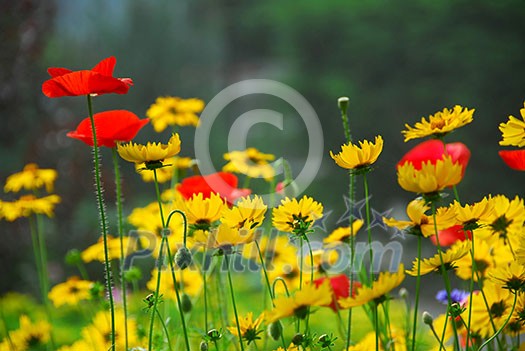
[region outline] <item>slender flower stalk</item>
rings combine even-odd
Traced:
[[[110,350],[115,350],[115,323],[114,300],[113,298],[111,269],[108,251],[107,238],[108,233],[105,208],[103,195],[100,171],[100,160],[98,143],[97,138],[97,133],[93,114],[91,94],[87,94],[87,101],[90,121],[93,134],[93,155],[97,200],[101,225],[104,247],[104,255],[105,273],[106,287],[109,300],[110,313],[111,317],[111,346]]]
[[[242,333],[241,333],[239,320],[235,298],[234,290],[231,275],[230,265],[229,261],[228,254],[223,255],[225,258],[227,269],[228,278],[231,296],[234,313],[236,322],[237,330],[239,337],[239,342],[241,350],[242,351],[244,351],[244,346],[242,340]]]
[[[518,292],[514,291],[512,292],[514,296],[513,303],[511,309],[507,318],[503,324],[497,331],[495,334],[494,334],[488,339],[479,347],[477,351],[480,351],[497,337],[503,330],[506,327],[510,320],[512,316],[513,315],[517,300]]]
[[[125,260],[124,248],[123,233],[122,196],[120,171],[118,160],[118,155],[116,148],[112,148],[113,163],[115,180],[116,194],[117,220],[117,227],[120,243],[120,278],[122,299],[124,316],[125,345],[126,351],[128,348],[128,322],[127,299],[127,286],[124,278]]]
[[[369,278],[369,282],[371,285],[374,279],[373,273],[374,275],[374,265],[373,254],[372,241],[371,226],[370,213],[369,192],[368,183],[366,173],[364,173],[363,176],[364,193],[365,199],[365,204],[366,220],[368,239],[369,250],[370,264]]]
[[[417,252],[417,268],[416,287],[415,298],[414,315],[413,319],[412,342],[412,351],[415,351],[416,343],[416,332],[417,328],[418,312],[420,293],[421,273],[420,275],[421,265],[421,249],[422,235],[418,235]]]
[[[164,320],[160,314],[160,313],[157,308],[156,310],[155,310],[160,321],[164,331],[166,335],[167,343],[170,351],[172,351],[172,348],[169,335],[169,332],[167,328],[166,324]]]

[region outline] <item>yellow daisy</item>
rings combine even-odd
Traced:
[[[217,193],[212,193],[209,198],[204,198],[202,193],[195,194],[189,199],[184,202],[184,213],[186,214],[188,222],[193,230],[209,230],[212,224],[220,219],[222,213],[226,206],[224,199]]]
[[[465,230],[471,230],[476,229],[481,226],[489,223],[494,211],[494,204],[491,198],[484,197],[480,202],[475,203],[471,205],[467,204],[465,206],[461,206],[456,200],[451,206],[456,213],[456,217],[457,223],[463,225]]]
[[[100,237],[97,243],[94,244],[85,249],[81,254],[82,261],[86,263],[94,261],[98,261],[103,263],[105,259],[103,238]],[[109,235],[107,236],[108,258],[109,260],[120,259],[120,239]],[[137,240],[133,238],[127,237],[123,238],[124,255],[127,256],[129,255],[137,250]]]
[[[168,144],[154,143],[149,142],[145,145],[130,142],[126,144],[120,144],[117,146],[117,150],[120,156],[126,161],[134,163],[144,163],[147,169],[161,168],[165,160],[178,154],[180,151],[181,142],[178,134],[173,134],[169,140]]]
[[[83,300],[87,300],[91,298],[91,290],[94,284],[92,281],[78,279],[78,277],[70,277],[66,282],[58,284],[53,287],[48,294],[49,299],[50,299],[55,307],[59,307],[63,305],[76,305]]]
[[[502,266],[506,266],[513,258],[512,254],[506,246],[501,241],[497,241],[491,244],[484,240],[478,240],[478,235],[476,234],[479,230],[474,231],[475,241],[474,260],[476,267],[476,274],[473,275],[474,281],[478,281],[478,276],[482,280],[493,272],[496,267]],[[461,279],[466,280],[470,280],[472,276],[472,272],[473,264],[471,255],[469,254],[456,261],[455,266],[456,266],[455,273]]]
[[[489,278],[496,282],[496,283],[501,284],[503,288],[508,289],[515,292],[521,290],[525,287],[525,266],[524,266],[513,260],[507,265],[502,265],[494,270],[489,274]]]
[[[269,324],[286,317],[295,316],[303,320],[308,314],[310,306],[325,306],[330,304],[332,300],[332,295],[328,279],[319,286],[315,288],[315,284],[310,285],[310,284],[305,285],[302,290],[297,291],[296,293],[289,297],[282,296],[278,297],[274,300],[274,308],[270,311],[266,312],[266,319]]]
[[[92,323],[82,329],[81,334],[83,340],[88,344],[93,347],[84,351],[92,350],[94,351],[107,350],[111,349],[111,317],[109,311],[101,311],[96,314],[92,321]],[[114,314],[115,320],[115,350],[126,350],[126,336],[124,332],[125,320],[123,309],[116,309]],[[129,346],[137,346],[139,342],[137,323],[134,319],[128,317],[127,322],[127,337]]]
[[[224,251],[224,253],[231,253],[232,247],[252,242],[255,238],[255,231],[242,228],[241,229],[233,228],[225,224],[220,224],[217,228],[213,228],[208,231],[199,230],[195,232],[194,239],[197,245],[203,245],[210,249],[220,249]]]
[[[275,156],[272,154],[266,154],[261,152],[255,148],[251,147],[243,151],[234,151],[224,154],[224,160],[230,161],[223,167],[222,171],[233,173],[240,173],[252,178],[259,178],[261,177],[268,181],[274,178],[275,172],[274,168],[267,162],[275,160]]]
[[[360,219],[355,219],[352,224],[352,228],[348,227],[340,227],[336,229],[327,237],[323,239],[324,244],[329,244],[343,242],[348,242],[351,236],[351,235],[355,236],[362,226],[364,222]]]
[[[299,235],[304,235],[309,231],[315,221],[323,216],[323,206],[306,195],[301,200],[285,198],[281,201],[281,205],[277,208],[273,210],[273,226],[278,230]]]
[[[24,195],[17,200],[12,202],[0,201],[0,219],[5,219],[10,222],[22,217],[28,217],[34,214],[43,214],[49,217],[53,217],[54,213],[54,208],[62,199],[57,195],[53,194],[44,197],[38,198],[33,195]]]
[[[343,168],[352,170],[357,169],[365,168],[375,163],[383,149],[383,138],[380,136],[376,136],[374,143],[366,140],[359,142],[359,145],[350,143],[342,145],[340,153],[336,154],[330,151],[330,155],[335,161],[337,165]]]
[[[508,121],[499,125],[499,128],[502,133],[502,140],[498,143],[503,146],[510,146],[525,147],[525,101],[524,103],[524,108],[520,109],[521,116],[523,121],[511,115],[509,117]]]
[[[420,275],[425,275],[432,272],[441,272],[441,261],[447,270],[454,269],[456,261],[467,255],[470,251],[471,246],[470,241],[464,240],[466,241],[459,241],[453,245],[440,256],[439,253],[430,258],[421,260],[420,269]],[[417,269],[418,263],[418,257],[413,262],[412,270],[407,270],[407,274],[414,276],[418,275]]]
[[[523,199],[522,199],[517,196],[512,200],[503,195],[497,195],[492,198],[493,208],[494,210],[491,216],[486,220],[488,223],[488,230],[482,232],[487,234],[486,239],[490,239],[490,236],[502,241],[512,247],[518,247],[522,241],[523,225],[525,222],[525,207]]]
[[[387,294],[400,285],[405,278],[404,265],[400,264],[397,272],[392,273],[390,272],[381,272],[378,277],[377,280],[372,283],[372,286],[368,286],[364,285],[358,288],[354,296],[337,300],[342,308],[350,308],[360,306],[372,302],[377,305],[383,302],[387,299]]]
[[[439,230],[446,229],[456,224],[455,216],[455,212],[447,208],[439,208],[436,212],[436,226],[434,223],[434,219],[433,215],[427,215],[426,212],[430,210],[430,206],[427,205],[423,199],[415,199],[408,204],[406,213],[411,221],[400,221],[393,218],[383,218],[384,223],[389,226],[397,228],[401,230],[406,230],[409,234],[418,235],[422,235],[425,237],[435,235],[435,226]]]
[[[264,220],[264,216],[266,212],[267,207],[259,196],[255,195],[252,200],[250,197],[243,197],[231,208],[225,207],[222,213],[221,222],[231,227],[240,229],[242,228],[251,230],[261,225]]]
[[[157,179],[159,183],[164,183],[172,180],[174,171],[184,170],[190,168],[195,164],[194,160],[188,157],[179,157],[175,156],[164,160],[165,166],[161,168],[157,169]],[[144,182],[154,182],[154,176],[153,172],[142,172],[146,167],[146,163],[135,163],[135,169],[141,176]]]
[[[47,192],[52,192],[54,184],[58,174],[56,170],[52,169],[41,169],[34,163],[29,163],[24,167],[23,171],[10,175],[7,179],[4,188],[4,192],[18,192],[22,189],[31,191],[41,189],[39,188],[45,187]]]
[[[425,194],[437,192],[449,187],[456,185],[462,180],[462,166],[458,163],[453,163],[451,156],[446,156],[441,160],[436,161],[436,165],[429,162],[423,163],[420,170],[416,170],[412,163],[407,162],[398,168],[397,172],[398,182],[403,189],[411,192]]]
[[[452,131],[472,122],[473,118],[474,109],[469,110],[458,105],[457,105],[452,109],[443,108],[445,110],[437,112],[429,117],[428,121],[423,117],[420,122],[417,122],[414,127],[412,127],[405,123],[406,130],[402,131],[402,133],[405,137],[404,141],[406,142],[412,139],[420,138],[430,136],[441,137]]]
[[[146,112],[146,116],[150,119],[155,131],[160,132],[164,131],[169,126],[197,126],[199,123],[198,113],[202,112],[205,104],[202,100],[195,98],[183,99],[179,97],[171,97],[158,97],[155,102]]]
[[[264,313],[263,313],[253,321],[253,313],[249,312],[245,317],[239,317],[239,327],[241,334],[242,339],[246,340],[248,345],[258,339],[262,339],[258,335],[263,332],[260,328],[264,319]],[[234,326],[226,328],[234,335],[239,337],[236,323],[236,319],[233,320]]]
[[[8,343],[5,350],[37,350],[44,349],[50,338],[51,326],[47,321],[40,321],[33,323],[27,315],[21,315],[20,320],[19,329],[10,332],[9,335],[12,346]]]

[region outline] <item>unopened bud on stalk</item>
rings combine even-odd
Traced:
[[[280,321],[278,321],[271,323],[268,327],[268,334],[272,339],[276,341],[281,337],[283,329],[282,325]]]
[[[429,312],[425,311],[424,311],[422,315],[423,321],[426,324],[430,326],[432,326],[433,322],[433,318]]]
[[[341,97],[339,98],[338,99],[338,106],[342,113],[345,114],[348,108],[349,102],[349,98],[347,97]]]
[[[184,313],[187,313],[191,311],[192,309],[192,304],[191,300],[188,295],[184,293],[181,298],[181,308]]]
[[[189,266],[192,262],[192,257],[191,252],[185,247],[179,248],[175,256],[175,262],[180,269],[183,270]]]
[[[210,339],[212,341],[218,341],[222,336],[220,332],[216,329],[210,329],[207,333],[207,335]]]
[[[208,351],[208,346],[207,342],[203,341],[201,341],[199,349],[201,350],[199,351]]]
[[[72,249],[68,251],[65,257],[65,261],[68,265],[72,265],[73,266],[82,263],[81,254],[79,250],[77,249]]]
[[[406,288],[402,287],[401,289],[400,287],[399,294],[398,292],[400,298],[403,299],[407,299],[409,295],[408,290]]]
[[[304,339],[304,335],[300,333],[296,333],[292,339],[292,343],[297,346],[301,345],[303,343]]]

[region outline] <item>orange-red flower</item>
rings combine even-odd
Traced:
[[[132,140],[143,126],[149,122],[149,119],[141,119],[132,112],[124,110],[113,110],[94,114],[94,118],[98,145],[112,148],[116,146],[116,142],[128,142]],[[93,146],[93,139],[91,122],[88,116],[78,126],[76,130],[68,133],[66,136],[80,140],[90,146]]]
[[[111,93],[122,94],[126,94],[133,82],[130,78],[117,78],[113,77],[113,71],[117,60],[113,56],[100,61],[92,70],[84,70],[74,71],[64,68],[49,68],[48,72],[51,78],[44,82],[42,86],[42,92],[48,97],[53,98],[65,96],[76,96],[92,94],[98,95]]]
[[[422,164],[429,161],[435,165],[438,160],[442,160],[444,155],[449,155],[451,158],[453,163],[459,163],[462,167],[462,176],[463,176],[471,155],[470,151],[465,144],[459,142],[444,144],[441,140],[432,139],[423,142],[417,145],[404,155],[402,159],[398,162],[397,167],[401,166],[408,162],[412,163],[415,169],[419,171],[422,167]]]
[[[336,301],[342,298],[348,298],[350,289],[350,282],[349,278],[344,274],[340,275],[334,276],[329,278],[325,277],[320,278],[313,281],[316,287],[319,287],[325,280],[329,279],[331,289],[333,294],[331,303],[328,305],[335,313],[340,307],[336,306]],[[354,296],[357,289],[363,285],[359,282],[355,281],[353,283],[353,291],[352,296]]]
[[[177,186],[177,190],[182,194],[185,199],[189,199],[195,194],[202,193],[204,198],[209,198],[212,193],[218,193],[221,197],[226,198],[228,203],[232,204],[240,197],[249,195],[252,191],[249,189],[237,189],[238,182],[238,178],[233,174],[225,172],[216,173],[204,176],[198,175],[186,178]]]
[[[525,171],[525,149],[521,149],[523,150],[505,150],[499,151],[499,155],[507,165],[511,168],[515,170]]]
[[[439,238],[439,242],[441,246],[449,246],[453,244],[458,241],[463,241],[467,239],[463,225],[459,224],[443,230],[439,230],[438,234]],[[429,237],[433,244],[437,246],[437,241],[435,235]],[[469,230],[466,231],[469,240],[472,238],[472,232]]]

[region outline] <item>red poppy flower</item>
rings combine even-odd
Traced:
[[[238,179],[234,174],[225,172],[216,173],[204,176],[198,175],[186,178],[177,186],[177,190],[182,194],[185,199],[192,198],[193,194],[202,193],[204,198],[209,198],[212,193],[217,193],[226,198],[228,203],[232,204],[240,197],[249,195],[252,191],[249,189],[237,189]]]
[[[463,176],[470,158],[471,153],[465,144],[459,142],[451,143],[444,145],[442,141],[434,139],[430,139],[417,145],[404,155],[402,159],[398,162],[397,167],[401,166],[407,162],[411,162],[414,166],[416,170],[420,170],[423,163],[430,161],[434,165],[437,160],[441,160],[445,154],[450,155],[454,163],[459,162],[462,166],[462,176]]]
[[[339,275],[328,278],[324,277],[317,279],[313,281],[316,287],[318,287],[327,279],[329,279],[333,294],[332,302],[328,306],[335,312],[337,312],[336,301],[340,299],[349,297],[350,285],[350,279],[344,274]],[[353,291],[352,296],[354,296],[357,289],[363,285],[355,280],[353,283]]]
[[[439,238],[440,246],[449,246],[453,244],[458,241],[463,241],[466,239],[464,230],[462,225],[455,225],[451,227],[444,230],[440,230],[438,233]],[[435,235],[431,235],[430,239],[435,246],[437,243]],[[467,235],[470,240],[472,236],[472,231],[467,231]]]
[[[525,149],[521,150],[505,150],[499,151],[499,155],[507,165],[511,168],[515,170],[525,171]]]
[[[117,141],[127,142],[133,139],[142,127],[149,122],[149,119],[141,119],[132,112],[124,110],[112,110],[95,114],[94,116],[97,139],[98,146],[104,146],[112,148],[116,146]],[[67,133],[68,137],[77,139],[82,141],[88,145],[93,147],[93,139],[91,122],[88,116],[78,125],[77,130]]]
[[[64,68],[49,68],[48,73],[52,78],[44,82],[42,86],[42,92],[48,97],[53,98],[65,96],[76,96],[92,94],[98,95],[111,93],[126,94],[133,82],[130,78],[117,78],[113,77],[113,72],[116,62],[115,57],[110,57],[101,61],[92,70],[84,70],[74,71]]]

